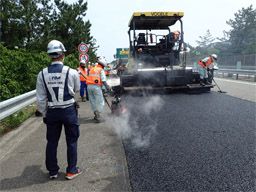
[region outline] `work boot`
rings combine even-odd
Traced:
[[[100,112],[99,111],[95,111],[94,113],[95,117],[94,115],[94,120],[98,123],[100,123]]]
[[[204,82],[206,85],[210,85],[211,84],[206,77],[204,80]]]
[[[200,84],[201,86],[205,86],[205,82],[204,84],[203,80],[200,80]]]

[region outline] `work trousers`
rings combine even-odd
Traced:
[[[59,168],[57,158],[57,148],[63,125],[65,130],[67,149],[67,159],[68,165],[66,171],[70,173],[77,173],[77,141],[80,134],[77,113],[76,109],[74,105],[66,108],[57,108],[53,109],[49,108],[47,111],[46,118],[47,132],[46,136],[47,140],[46,153],[46,167],[50,175],[54,175],[58,173]]]
[[[208,80],[211,84],[212,83],[214,76],[214,69],[209,69],[208,74]]]
[[[208,76],[207,69],[200,66],[198,68],[200,76],[200,79],[204,79],[208,78]]]
[[[88,85],[88,92],[90,100],[91,108],[93,112],[98,111],[98,112],[102,112],[104,107],[104,99],[101,86],[95,85]]]
[[[80,81],[80,96],[83,97],[84,97],[84,91],[86,94],[86,99],[88,99],[88,96],[87,85],[85,81]]]

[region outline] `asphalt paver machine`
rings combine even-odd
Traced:
[[[212,85],[208,85],[203,87],[200,84],[199,72],[190,67],[186,67],[186,46],[184,42],[184,36],[182,18],[185,14],[182,12],[134,12],[130,20],[128,33],[129,37],[129,55],[127,69],[120,77],[120,84],[123,89],[148,88],[192,89],[197,89],[209,91]]]

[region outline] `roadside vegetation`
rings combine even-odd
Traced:
[[[35,105],[29,105],[21,110],[8,117],[7,117],[1,121],[0,126],[0,136],[1,136],[10,131],[16,128],[22,124],[23,122],[29,118],[35,113],[36,109]]]
[[[225,22],[229,25],[230,29],[229,31],[223,31],[223,37],[213,37],[209,29],[206,30],[205,35],[199,37],[197,41],[198,46],[195,47],[188,45],[190,49],[190,57],[196,61],[197,59],[202,57],[207,56],[213,53],[218,54],[218,56],[223,58],[231,56],[243,55],[256,54],[256,9],[251,5],[246,8],[242,8],[235,13],[234,12],[234,17]]]

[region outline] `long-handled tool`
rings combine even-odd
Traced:
[[[103,94],[104,99],[108,106],[112,113],[112,111],[111,107],[105,95]]]
[[[207,71],[208,73],[208,77],[210,75],[213,82],[214,82],[217,87],[219,90],[218,92],[221,93],[227,93],[224,91],[222,91],[216,82],[213,77],[213,74],[211,72]],[[210,74],[210,73],[211,73],[212,74]]]
[[[222,91],[214,79],[213,77],[212,79],[219,90],[218,92],[221,93],[227,93],[224,91]]]
[[[80,75],[84,77],[86,79],[88,78],[85,76],[80,72],[78,72],[79,74]]]
[[[118,116],[126,112],[126,110],[124,106],[122,105],[121,100],[121,96],[120,98],[121,91],[119,86],[114,86],[113,85],[112,90],[110,93],[111,96],[113,96],[113,98],[111,102],[111,106],[107,99],[104,95],[103,93],[103,95],[104,99],[111,111],[111,113]]]

